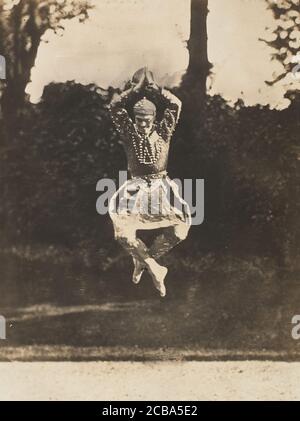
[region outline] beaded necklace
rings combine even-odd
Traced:
[[[132,141],[134,150],[137,158],[140,163],[145,164],[154,164],[158,159],[160,155],[162,148],[162,140],[159,135],[153,146],[151,143],[148,135],[139,133],[135,125],[135,134],[138,136],[132,136]]]

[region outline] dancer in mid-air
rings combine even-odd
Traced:
[[[179,119],[181,108],[181,101],[174,95],[165,89],[159,87],[155,82],[152,73],[146,68],[142,68],[135,73],[128,89],[113,98],[109,107],[113,122],[119,134],[127,156],[128,168],[131,178],[123,184],[110,200],[109,211],[114,227],[115,237],[133,258],[134,270],[132,279],[135,284],[139,283],[144,270],[148,270],[158,291],[163,298],[166,294],[165,279],[168,269],[158,263],[157,259],[174,247],[178,243],[186,238],[191,225],[191,216],[189,206],[180,196],[178,185],[169,178],[166,172],[171,138]],[[156,237],[150,249],[137,235],[137,230],[145,230],[163,228],[164,232]],[[155,103],[164,107],[163,118],[159,121],[157,117],[157,108]],[[176,204],[171,204],[170,195],[175,199]]]

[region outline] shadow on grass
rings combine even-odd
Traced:
[[[249,358],[290,359],[300,359],[300,344],[291,337],[291,318],[300,311],[299,306],[300,291],[299,274],[279,270],[270,259],[251,256],[240,258],[230,256],[196,255],[179,259],[179,255],[174,252],[164,260],[170,268],[167,280],[168,296],[161,300],[153,286],[147,273],[137,287],[130,282],[131,266],[130,260],[122,254],[112,264],[87,266],[78,261],[55,262],[51,257],[47,260],[27,259],[22,256],[2,255],[1,261],[3,277],[0,294],[1,312],[7,318],[7,339],[0,344],[0,360],[49,359],[83,360],[92,359],[127,359],[131,360],[156,359],[245,359]]]

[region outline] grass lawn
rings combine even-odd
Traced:
[[[0,313],[7,319],[7,339],[0,341],[0,360],[139,360],[164,360],[263,359],[300,360],[300,342],[291,338],[292,317],[300,312],[300,294],[299,273],[278,269],[272,259],[254,256],[235,257],[228,255],[201,254],[183,257],[174,251],[164,261],[170,268],[166,283],[169,295],[162,300],[153,286],[149,275],[145,274],[140,284],[136,286],[130,282],[131,260],[121,253],[111,260],[100,259],[98,264],[85,264],[79,259],[57,259],[51,255],[43,260],[29,252],[27,256],[8,253],[1,255],[2,278],[0,289]]]

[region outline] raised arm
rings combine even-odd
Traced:
[[[180,114],[181,114],[182,104],[179,98],[163,87],[161,90],[161,94],[165,99],[168,103],[166,110],[169,110],[172,114],[175,120],[175,124],[177,124],[179,120]]]
[[[143,82],[143,79],[138,83],[133,85],[128,89],[120,94],[115,94],[109,105],[108,109],[110,113],[113,122],[117,130],[121,134],[125,134],[133,127],[133,123],[126,109],[127,103],[132,101],[138,98]]]
[[[180,115],[181,111],[182,105],[181,101],[176,96],[166,89],[158,87],[155,83],[150,83],[146,88],[150,98],[151,97],[158,103],[162,103],[165,108],[162,120],[158,124],[158,126],[160,133],[165,140],[169,140],[174,131],[179,120]]]

